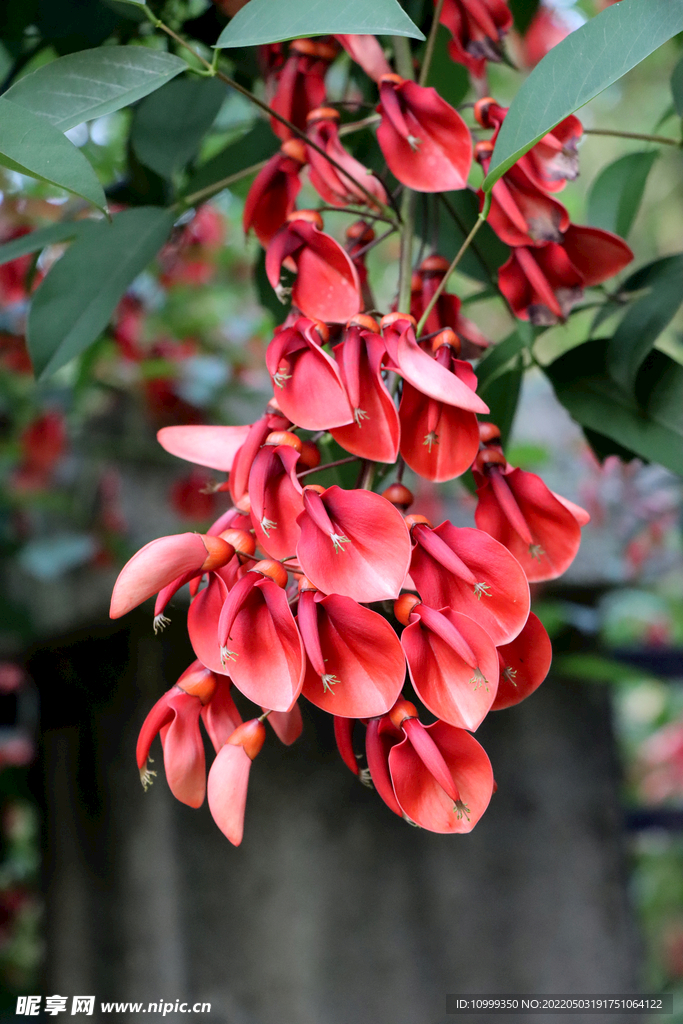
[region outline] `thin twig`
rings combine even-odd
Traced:
[[[332,462],[327,464],[317,466],[303,471],[297,474],[297,478],[300,479],[311,474],[322,472],[331,468],[357,461],[359,461],[359,457],[355,456],[350,456]]]
[[[449,278],[458,265],[473,239],[485,221],[485,218],[480,214],[471,230],[464,241],[434,293],[427,306],[416,328],[416,336],[419,336],[432,311],[441,295],[444,291]]]
[[[183,196],[181,201],[184,205],[191,206],[197,202],[210,197],[242,179],[258,172],[264,168],[269,161],[264,159],[258,163],[233,174],[187,196]]]
[[[353,253],[353,259],[356,260],[363,257],[368,252],[396,232],[396,228],[392,226],[383,234],[379,237],[368,243],[357,252]]]
[[[618,137],[669,145],[674,146],[679,148],[683,145],[683,141],[659,135],[646,134],[610,129],[606,129],[584,128],[584,134],[589,134],[601,136],[609,136]]]
[[[419,82],[420,86],[426,86],[433,55],[444,0],[437,0],[434,12],[433,18],[420,73]]]

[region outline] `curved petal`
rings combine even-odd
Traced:
[[[405,677],[405,660],[398,637],[386,619],[349,598],[334,594],[315,602],[317,613],[317,626],[324,663],[325,674],[321,679],[309,660],[302,694],[317,706],[339,717],[366,718],[382,715],[392,708],[402,688]]]
[[[401,430],[401,453],[407,465],[422,477],[435,482],[442,482],[459,476],[469,469],[477,455],[479,444],[479,429],[475,413],[436,401],[423,394],[406,381],[403,388],[399,411]]]
[[[298,703],[296,703],[288,712],[271,711],[267,720],[272,727],[280,741],[286,745],[291,745],[299,738],[303,730],[303,722],[300,709]]]
[[[449,607],[468,616],[480,625],[497,645],[508,642],[521,631],[528,617],[530,605],[529,584],[523,568],[508,548],[481,529],[459,528],[446,521],[430,532],[453,552],[469,571],[471,578],[467,579],[457,572],[457,562],[451,567],[445,564],[448,555],[435,547],[431,554],[419,540],[427,534],[428,528],[416,528],[414,535],[416,542],[409,571],[424,603],[434,608]]]
[[[592,286],[600,283],[620,272],[633,260],[633,252],[623,239],[611,232],[596,228],[571,224],[564,237],[563,246],[572,264],[581,275],[586,286]]]
[[[295,256],[297,267],[297,276],[292,289],[292,300],[305,316],[332,323],[344,322],[361,311],[362,303],[358,275],[353,263],[343,248],[330,236],[303,221],[295,221],[294,224],[304,244]]]
[[[394,463],[397,457],[400,433],[399,419],[396,407],[381,375],[382,359],[385,349],[382,340],[369,333],[358,340],[358,345],[350,345],[350,337],[334,349],[347,392],[357,404],[353,410],[353,419],[349,424],[329,431],[333,437],[344,449],[362,458],[385,463]]]
[[[198,572],[209,555],[200,534],[189,532],[181,534],[158,538],[150,542],[137,552],[122,569],[115,584],[110,605],[110,618],[119,618],[180,577],[191,571]]]
[[[164,427],[157,432],[157,440],[166,451],[175,456],[204,467],[226,472],[231,470],[236,453],[245,441],[250,429],[249,425],[243,426],[217,426],[192,425]]]
[[[510,643],[498,648],[500,664],[500,677],[498,690],[491,710],[500,710],[519,703],[534,692],[541,684],[548,674],[552,659],[552,647],[550,639],[543,625],[534,613],[530,613],[527,623],[521,633]]]
[[[290,446],[282,445],[277,447],[265,446],[259,451],[253,464],[249,480],[249,492],[251,503],[251,517],[257,545],[273,559],[282,559],[295,554],[300,532],[296,519],[303,508],[301,488],[295,476],[298,452]]]
[[[459,816],[452,801],[429,773],[407,738],[392,748],[389,754],[389,768],[397,801],[407,816],[421,827],[437,833],[467,833],[472,830],[488,806],[493,790],[493,775],[489,759],[482,747],[468,732],[438,721],[426,728],[438,747],[449,769],[467,811]]]
[[[294,423],[306,430],[320,430],[353,422],[353,413],[337,365],[317,342],[311,322],[302,318],[299,322],[303,327],[296,326],[278,332],[271,342],[266,353],[266,364],[273,383],[278,402],[283,412]]]
[[[366,732],[366,755],[368,767],[373,784],[378,794],[389,808],[400,817],[403,817],[403,811],[396,798],[390,773],[388,759],[390,751],[394,742],[387,732],[381,732],[381,719],[372,719],[368,724]]]
[[[252,762],[242,746],[226,744],[219,751],[209,771],[207,793],[210,812],[216,824],[233,845],[238,846],[242,842],[248,783]]]
[[[364,603],[397,598],[406,575],[410,558],[410,542],[407,527],[399,511],[379,494],[364,490],[343,490],[335,485],[326,490],[320,497],[335,530],[336,544],[306,510],[297,518],[302,531],[297,550],[299,561],[305,574],[318,589],[328,594],[335,593]],[[304,489],[304,503],[318,495],[307,497],[308,492]]]
[[[231,694],[231,685],[229,680],[219,679],[211,700],[201,708],[201,715],[205,728],[217,754],[237,727],[242,723],[242,719],[236,707]]]
[[[252,183],[245,201],[243,215],[243,229],[246,235],[252,228],[262,246],[267,247],[272,238],[285,222],[287,217],[293,210],[301,185],[298,172],[302,165],[280,152],[273,156],[257,175]]]
[[[222,661],[218,636],[218,624],[221,610],[228,593],[225,583],[217,574],[211,573],[206,588],[199,592],[189,605],[187,625],[189,637],[196,657],[208,668],[221,675],[228,675],[228,671]]]
[[[416,340],[413,328],[409,325],[402,330],[389,330],[385,332],[389,353],[402,377],[422,393],[436,400],[452,406],[478,413],[488,413],[489,409],[480,397],[457,375],[442,365],[420,348]]]
[[[341,34],[334,36],[351,57],[365,72],[373,81],[378,82],[382,75],[390,73],[392,69],[389,65],[379,42],[375,36],[366,34],[352,35]]]
[[[445,608],[440,612],[465,640],[475,657],[478,671],[465,661],[459,653],[421,621],[412,623],[404,629],[401,639],[408,663],[411,679],[417,694],[428,709],[439,718],[454,726],[472,731],[477,729],[492,706],[497,691],[499,668],[496,650],[488,634],[475,622],[464,615]]]
[[[260,706],[285,713],[291,709],[301,690],[305,668],[305,661],[302,642],[287,601],[287,594],[271,580],[265,577],[253,586],[235,618],[230,631],[229,644],[232,656],[228,663],[231,678],[241,693]]]
[[[199,808],[204,800],[206,789],[206,769],[204,748],[199,728],[199,718],[202,706],[200,700],[196,697],[181,692],[169,696],[168,703],[174,712],[173,720],[161,730],[164,759],[164,769],[169,787],[174,796],[181,802],[193,808]]]

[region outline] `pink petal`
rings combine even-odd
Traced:
[[[242,723],[242,719],[231,695],[231,685],[229,680],[219,679],[211,700],[201,708],[201,716],[207,732],[217,754],[237,727]]]
[[[183,693],[170,695],[168,703],[175,713],[173,720],[162,731],[165,773],[169,787],[176,798],[190,807],[197,808],[203,803],[206,790],[206,770],[204,748],[199,728],[199,717],[202,706],[199,698]]]
[[[222,662],[218,637],[218,624],[221,610],[228,593],[226,585],[218,575],[211,573],[207,587],[198,593],[190,604],[187,623],[189,637],[196,656],[206,667],[222,675],[229,675],[228,669]]]
[[[157,538],[140,549],[121,571],[114,587],[110,609],[110,618],[117,619],[186,573],[199,570],[209,556],[200,534],[188,533]]]
[[[220,471],[229,472],[232,468],[234,457],[244,442],[250,430],[250,426],[217,426],[192,425],[164,427],[157,432],[157,439],[163,448],[169,453],[192,463]]]
[[[272,727],[280,741],[286,745],[291,745],[299,738],[303,730],[303,722],[300,709],[298,703],[295,703],[293,707],[287,712],[271,711],[267,720]]]
[[[535,614],[530,613],[528,621],[519,636],[510,643],[498,648],[501,667],[498,691],[491,710],[499,710],[518,704],[536,690],[545,679],[549,671],[552,659],[552,646],[546,630]]]
[[[209,772],[207,789],[210,812],[217,825],[234,846],[238,846],[242,842],[248,783],[252,762],[242,746],[226,744],[219,752]]]

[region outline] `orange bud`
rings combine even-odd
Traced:
[[[312,469],[318,466],[321,460],[321,455],[317,444],[307,441],[303,441],[301,446],[300,455],[297,465],[301,465],[308,469]]]
[[[483,97],[474,103],[474,114],[475,118],[480,125],[485,128],[491,128],[495,126],[490,123],[488,116],[489,109],[491,105],[495,105],[496,101],[491,97]]]
[[[423,279],[420,273],[414,271],[411,276],[411,292],[421,292],[423,285]]]
[[[428,257],[420,264],[419,271],[424,274],[444,274],[448,269],[450,265],[449,261],[444,257],[435,254]]]
[[[481,140],[475,144],[474,155],[475,159],[479,162],[489,158],[493,152],[494,147],[493,143],[487,140]]]
[[[432,523],[427,518],[420,514],[411,514],[405,517],[405,522],[409,529],[418,524],[423,524],[432,528]]]
[[[315,210],[297,210],[299,211],[294,211],[287,216],[287,223],[292,223],[298,220],[302,220],[314,225],[317,229],[322,230],[323,226],[323,219],[320,213]]]
[[[312,584],[308,578],[303,575],[295,574],[299,575],[298,582],[298,588],[299,592],[308,591],[318,591],[318,589]]]
[[[313,322],[315,329],[319,335],[322,343],[326,343],[329,339],[329,329],[327,325],[323,322],[314,318],[309,318]]]
[[[312,490],[319,494],[323,494],[326,489],[323,485],[317,484],[309,484],[304,487],[304,491],[308,489],[308,490]]]
[[[394,603],[394,614],[400,623],[406,626],[410,623],[410,616],[416,606],[421,603],[420,598],[416,595],[412,593],[403,593]]]
[[[251,555],[254,553],[256,546],[255,538],[251,533],[237,528],[231,528],[222,532],[219,536],[232,545],[238,554],[247,555]]]
[[[302,441],[298,436],[288,431],[272,431],[266,438],[264,444],[270,446],[279,446],[281,445],[293,447],[296,451],[300,453],[302,449]]]
[[[393,483],[382,492],[382,496],[399,508],[404,511],[413,503],[414,497],[411,491],[401,483]]]
[[[408,718],[418,718],[418,713],[416,707],[412,703],[400,698],[389,713],[390,721],[394,724],[396,728],[400,728],[403,722]]]
[[[175,685],[188,694],[198,697],[204,706],[212,699],[217,684],[215,674],[198,662],[194,662],[181,676]]]
[[[405,320],[409,321],[414,328],[416,325],[416,320],[411,314],[394,311],[383,316],[380,322],[381,329],[384,329],[391,326],[398,321]]]
[[[246,493],[240,497],[238,501],[235,502],[235,508],[244,515],[248,515],[250,513],[251,505],[250,498],[248,492],[244,492]]]
[[[445,328],[438,333],[432,340],[432,351],[435,352],[440,348],[446,345],[453,349],[456,355],[459,355],[461,347],[460,340],[454,331],[450,328]]]
[[[306,120],[309,125],[317,121],[324,120],[329,120],[337,122],[340,120],[340,114],[336,109],[329,107],[321,107],[313,110],[308,113]]]
[[[259,573],[272,579],[277,585],[283,589],[287,586],[288,574],[280,562],[270,559],[266,559],[256,563],[250,571]]]
[[[227,564],[236,552],[233,546],[220,537],[206,535],[202,535],[202,541],[207,551],[207,557],[201,567],[201,571],[211,571],[222,566]]]
[[[307,162],[306,151],[306,145],[302,139],[297,138],[287,140],[281,145],[280,149],[283,154],[299,163],[304,164]]]
[[[366,314],[357,314],[347,322],[347,328],[354,326],[379,334],[380,332],[380,328],[378,322],[372,317]]]
[[[355,241],[361,243],[367,243],[374,240],[375,236],[375,232],[373,228],[364,221],[360,220],[355,222],[348,226],[345,232],[346,238],[351,241]]]
[[[228,739],[227,744],[238,746],[242,746],[248,756],[252,761],[262,749],[266,736],[266,729],[264,724],[257,719],[253,719],[239,725]]]
[[[382,75],[379,82],[380,86],[383,82],[394,83],[400,85],[404,80],[399,74],[393,73],[387,73]]]
[[[501,435],[498,426],[490,422],[478,422],[480,441],[485,444],[488,444],[499,439]]]

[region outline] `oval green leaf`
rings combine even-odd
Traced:
[[[683,30],[683,0],[620,0],[586,23],[553,48],[531,73],[515,96],[498,136],[484,188],[488,192],[502,174],[550,130],[628,72],[669,39]]]
[[[81,123],[104,115],[134,103],[166,83],[187,68],[187,63],[175,55],[139,46],[107,46],[69,54],[41,67],[17,81],[5,95],[6,99],[45,118],[56,128],[63,132]]]
[[[101,185],[92,167],[83,154],[58,130],[41,117],[5,99],[0,97],[0,165],[57,186],[82,197],[106,213],[106,199]]]
[[[251,46],[320,35],[353,34],[397,35],[424,40],[425,36],[408,16],[396,0],[339,0],[335,3],[313,3],[309,0],[251,0],[231,20],[219,37],[215,48]]]
[[[587,201],[587,217],[589,225],[611,231],[626,239],[640,207],[649,173],[659,154],[653,150],[627,154],[605,167],[592,185]]]
[[[18,258],[38,251],[49,245],[69,240],[77,236],[89,221],[65,221],[56,224],[52,224],[16,238],[0,246],[0,266]]]
[[[147,266],[167,239],[176,215],[176,211],[155,207],[140,207],[117,214],[111,223],[104,221],[83,224],[81,234],[64,255],[52,268],[33,296],[28,318],[27,342],[36,377],[54,373],[94,342],[106,326],[118,302],[131,283]]]

